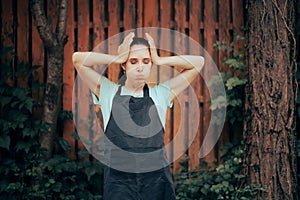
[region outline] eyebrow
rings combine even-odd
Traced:
[[[131,57],[128,59],[139,59],[136,57]],[[145,58],[141,58],[144,59],[150,59],[150,57],[143,57]]]

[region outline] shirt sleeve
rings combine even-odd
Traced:
[[[101,107],[105,106],[107,104],[107,100],[108,102],[114,94],[114,92],[118,86],[117,84],[113,82],[106,78],[107,77],[102,76],[100,81],[100,85],[99,98],[92,92],[91,94],[92,94],[93,103]]]
[[[113,99],[116,92],[118,88],[118,85],[115,83],[106,78],[107,77],[102,76],[100,81],[100,85],[99,98],[93,93],[92,92],[93,103],[97,105],[101,108],[101,112],[103,117],[104,126],[104,130],[106,130],[106,127],[109,121],[112,104]]]
[[[170,108],[173,106],[173,101],[170,101],[171,92],[170,87],[170,81],[168,80],[162,83],[157,85],[157,88],[158,98],[160,98],[160,102],[163,102],[163,104]]]

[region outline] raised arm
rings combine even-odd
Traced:
[[[130,45],[134,36],[134,33],[129,33],[124,39],[123,43],[119,46],[118,51],[118,55],[112,55],[94,52],[75,52],[72,57],[73,64],[77,71],[81,79],[86,83],[93,93],[97,95],[99,98],[100,89],[99,91],[100,86],[100,82],[102,75],[97,72],[91,68],[93,66],[99,64],[110,64],[114,63],[116,64],[120,64],[126,61],[128,56]]]
[[[152,62],[155,64],[163,66],[173,66],[177,68],[180,73],[176,76],[174,78],[170,79],[170,86],[171,92],[170,101],[171,101],[180,93],[190,85],[190,84],[200,72],[204,65],[204,59],[202,56],[188,55],[171,56],[163,57],[158,57],[157,52],[153,38],[148,34],[146,32],[146,36],[151,48],[151,54]]]

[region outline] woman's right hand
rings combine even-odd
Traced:
[[[123,42],[119,45],[118,50],[118,58],[117,63],[120,63],[121,64],[127,61],[129,55],[130,47],[131,42],[132,42],[135,35],[134,32],[129,33],[124,39]]]
[[[157,65],[160,65],[161,58],[158,56],[157,51],[154,40],[148,33],[145,33],[147,39],[150,47],[150,50],[151,54],[152,62]]]

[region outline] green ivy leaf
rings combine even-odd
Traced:
[[[22,130],[22,134],[23,138],[27,136],[29,136],[31,138],[35,137],[38,133],[36,133],[38,132],[30,128],[25,128]]]
[[[16,191],[21,191],[22,186],[20,182],[15,182],[17,183],[11,183],[7,186],[7,190],[12,190],[13,191],[18,190]]]
[[[11,102],[13,98],[12,97],[0,96],[0,105],[4,107],[5,106],[6,106]]]
[[[78,155],[84,158],[88,158],[90,155],[88,151],[86,150],[82,150],[84,151],[80,151],[79,150]]]
[[[52,184],[56,183],[55,182],[55,179],[51,178],[50,180],[49,178],[49,183]]]
[[[25,114],[17,110],[12,110],[8,111],[8,118],[12,121],[21,123],[26,121],[29,118],[28,115]]]
[[[58,182],[56,182],[52,187],[52,188],[54,192],[59,192],[57,193],[61,192],[62,188],[62,183]]]
[[[242,100],[240,99],[233,99],[228,101],[228,105],[235,107],[241,105],[242,104]]]
[[[8,150],[9,150],[10,142],[10,137],[8,135],[4,135],[0,137],[0,147],[4,148]]]
[[[229,78],[226,83],[226,85],[228,89],[228,90],[232,90],[233,88],[239,85],[243,85],[247,83],[247,80],[245,79],[240,79],[236,77],[231,77],[233,78]]]
[[[75,131],[71,133],[71,136],[74,138],[72,139],[79,140],[80,140],[80,138],[77,132]]]
[[[88,181],[90,181],[90,178],[95,174],[96,174],[97,171],[96,171],[95,167],[91,166],[89,168],[88,166],[85,170],[87,175]]]
[[[27,99],[24,101],[19,105],[19,109],[22,109],[24,107],[31,113],[32,113],[33,107],[33,99],[28,99],[30,98]]]
[[[64,151],[68,151],[71,150],[71,146],[67,140],[61,137],[58,139],[58,141],[60,145]]]
[[[218,97],[212,100],[210,108],[212,110],[220,109],[227,106],[227,101],[225,96],[218,96]]]
[[[15,148],[16,148],[16,151],[24,150],[27,154],[28,153],[30,149],[33,145],[34,144],[29,143],[31,142],[21,140],[19,141],[18,141]]]

